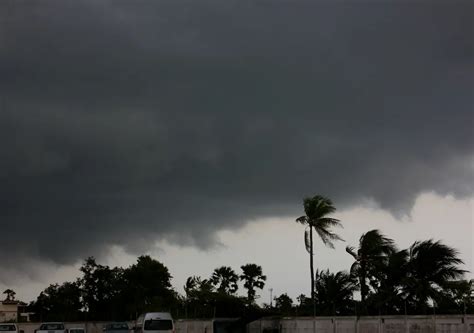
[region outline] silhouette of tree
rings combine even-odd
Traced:
[[[313,248],[313,230],[316,232],[324,244],[330,248],[334,248],[333,242],[341,239],[338,235],[332,232],[330,228],[340,226],[340,220],[333,218],[327,216],[331,214],[336,210],[331,200],[319,195],[309,198],[305,198],[303,203],[305,214],[307,214],[296,219],[296,221],[310,228],[305,231],[305,242],[306,248],[310,255],[311,292],[311,297],[314,304],[315,300],[315,279],[313,257],[314,253]]]
[[[123,271],[123,278],[125,282],[125,288],[124,292],[127,299],[133,303],[133,312],[138,313],[155,309],[167,309],[170,303],[175,301],[175,296],[171,284],[171,275],[167,267],[160,262],[148,256],[141,256],[137,258],[137,262]]]
[[[457,250],[441,243],[440,241],[427,240],[414,242],[408,250],[407,276],[404,282],[403,291],[408,304],[417,310],[425,313],[429,307],[428,301],[432,301],[439,302],[443,297],[443,290],[454,280],[462,277],[466,271],[462,270],[457,266],[463,263]]]
[[[213,285],[210,280],[202,278],[198,276],[192,276],[187,279],[184,289],[186,294],[186,304],[190,311],[192,316],[196,318],[213,316],[214,309],[216,300],[216,294]]]
[[[83,319],[81,298],[82,292],[78,282],[66,282],[61,285],[57,284],[52,284],[43,290],[34,302],[31,303],[29,307],[39,317],[38,319],[42,321],[75,321]]]
[[[353,295],[357,288],[354,278],[350,274],[343,272],[332,273],[328,270],[318,271],[316,273],[316,284],[315,288],[319,315],[346,315],[352,313],[354,308]]]
[[[366,306],[365,302],[370,289],[369,285],[380,283],[382,278],[380,274],[382,271],[383,267],[387,265],[389,255],[396,250],[393,240],[388,238],[381,234],[379,230],[371,230],[360,237],[359,242],[359,246],[356,253],[355,248],[348,246],[345,250],[356,260],[351,267],[351,274],[358,277],[361,294],[361,302],[363,307]]]
[[[244,283],[244,288],[247,289],[247,301],[249,305],[254,304],[256,297],[256,288],[261,289],[265,286],[266,276],[263,274],[261,266],[254,264],[248,264],[241,266],[242,272],[240,278]]]
[[[2,293],[6,295],[6,296],[5,300],[8,301],[13,301],[15,300],[16,292],[14,290],[10,289],[7,289]]]
[[[88,319],[98,320],[103,319],[110,320],[119,315],[116,313],[121,309],[117,306],[120,298],[123,287],[123,269],[117,267],[113,268],[95,263],[95,258],[89,256],[79,270],[84,274],[80,280],[79,279],[82,293],[83,304],[88,314]]]
[[[218,292],[224,294],[235,294],[238,289],[238,281],[239,277],[238,276],[231,267],[223,266],[215,269],[210,280],[211,283],[216,287]]]
[[[281,314],[287,316],[291,315],[293,312],[293,300],[285,293],[279,296],[274,298],[275,304],[275,309]]]
[[[408,250],[401,250],[389,253],[387,259],[382,261],[383,265],[379,267],[378,278],[377,283],[370,283],[374,289],[374,293],[367,296],[366,303],[367,307],[371,308],[370,312],[378,314],[405,314],[405,301],[402,289],[407,275],[408,267]],[[376,278],[372,277],[373,281]]]
[[[473,287],[473,281],[465,280],[456,280],[452,281],[448,281],[445,285],[442,292],[442,296],[437,301],[438,313],[451,314],[469,314],[473,313],[474,309],[474,298],[472,293]]]

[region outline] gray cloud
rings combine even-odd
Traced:
[[[406,213],[416,196],[425,190],[464,196],[473,195],[473,93],[474,80],[472,2],[405,2],[387,1],[383,3],[295,1],[115,1],[95,3],[91,1],[0,2],[0,222],[2,233],[0,253],[16,259],[32,258],[66,264],[88,255],[102,253],[109,245],[122,245],[132,252],[142,252],[159,238],[205,247],[213,243],[213,233],[222,228],[237,228],[250,219],[266,216],[297,214],[302,196],[316,192],[330,195],[341,208],[370,199],[396,214]]]

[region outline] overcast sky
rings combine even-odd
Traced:
[[[263,266],[274,289],[296,294],[307,291],[307,261],[302,242],[302,229],[291,221],[302,213],[301,198],[318,193],[333,198],[345,227],[340,234],[353,246],[361,233],[377,227],[404,246],[419,238],[442,238],[459,249],[468,269],[472,270],[474,171],[474,41],[472,1],[243,0],[75,1],[0,1],[0,286],[14,286],[22,297],[30,299],[54,279],[73,278],[79,262],[91,254],[110,264],[129,265],[138,254],[150,253],[171,268],[178,289],[187,276],[195,273],[205,275],[220,264],[240,265],[254,260]],[[318,249],[317,264],[334,269],[345,269],[350,262],[341,245],[334,251]]]

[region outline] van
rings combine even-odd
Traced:
[[[134,329],[134,333],[174,333],[175,329],[173,320],[171,314],[166,312],[154,312],[152,313],[146,313],[139,316],[136,322]]]

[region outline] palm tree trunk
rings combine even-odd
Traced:
[[[313,304],[313,311],[315,308],[315,301],[316,303],[315,296],[315,277],[314,272],[313,253],[313,234],[312,230],[313,228],[310,224],[310,263],[311,283],[311,296]]]
[[[366,281],[365,265],[361,265],[360,281],[361,293],[361,307],[364,314],[367,314],[366,299],[368,292],[368,287]]]

